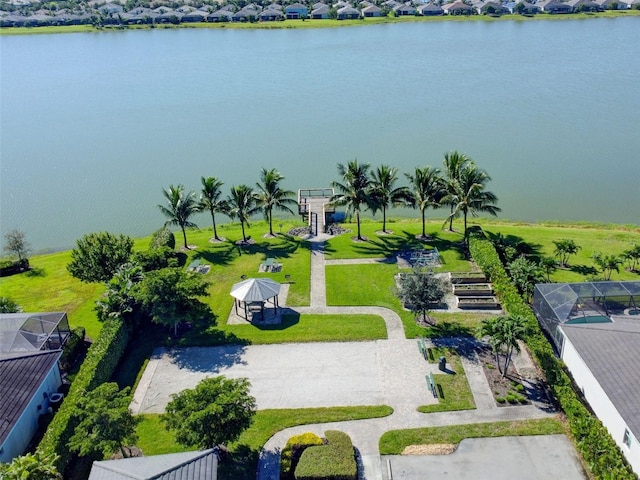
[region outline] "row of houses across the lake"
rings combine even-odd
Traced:
[[[543,0],[537,1],[517,0],[471,0],[466,2],[459,0],[447,3],[409,1],[404,3],[393,0],[387,0],[378,4],[365,0],[355,4],[342,0],[332,4],[320,2],[308,5],[301,3],[286,5],[275,3],[263,7],[253,3],[238,9],[231,3],[215,9],[208,5],[197,8],[190,5],[183,5],[175,9],[164,5],[156,8],[139,7],[126,11],[119,3],[109,3],[79,11],[60,10],[56,11],[38,10],[29,15],[14,11],[0,11],[0,27],[29,27],[63,25],[80,25],[84,24],[105,25],[166,24],[217,22],[271,22],[295,19],[310,19],[319,20],[333,18],[340,20],[359,19],[387,16],[426,16],[487,14],[491,15],[512,14],[532,14],[543,13],[558,14],[591,11],[640,9],[640,0]]]

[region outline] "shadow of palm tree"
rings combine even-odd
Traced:
[[[570,265],[569,268],[570,271],[586,276],[589,275],[595,275],[598,273],[597,269],[592,266],[582,265]]]
[[[228,242],[217,244],[214,248],[197,252],[193,259],[202,259],[215,265],[228,266],[236,256],[236,246]]]
[[[474,358],[477,351],[482,347],[482,343],[473,337],[471,336],[458,336],[454,337],[452,336],[448,337],[442,336],[444,337],[437,337],[431,339],[434,347],[454,348],[460,356],[470,359]]]

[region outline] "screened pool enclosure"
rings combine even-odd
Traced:
[[[36,352],[42,350],[54,350],[62,348],[70,335],[70,330],[67,316],[65,312],[53,312],[49,313],[16,313],[0,315],[0,358]]]
[[[625,317],[636,319],[640,323],[640,281],[626,281],[622,282],[608,281],[600,282],[568,283],[536,284],[534,292],[533,309],[541,326],[553,339],[556,349],[560,350],[561,342],[561,336],[557,331],[558,325],[569,324],[609,323]]]

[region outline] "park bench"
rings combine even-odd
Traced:
[[[434,397],[434,398],[438,398],[437,388],[433,373],[431,373],[427,375],[426,374],[425,378],[428,385]]]

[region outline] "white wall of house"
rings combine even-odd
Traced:
[[[578,387],[582,389],[584,395],[596,415],[600,419],[622,451],[636,474],[640,475],[640,442],[635,438],[611,401],[591,372],[569,339],[565,336],[561,357],[570,371]],[[624,443],[625,431],[630,433],[630,446]]]
[[[9,434],[5,441],[0,447],[0,462],[9,463],[14,458],[20,455],[24,454],[31,440],[35,434],[38,428],[38,419],[41,414],[46,413],[49,406],[49,398],[52,393],[56,393],[62,384],[62,381],[57,362],[56,362],[27,406]]]

